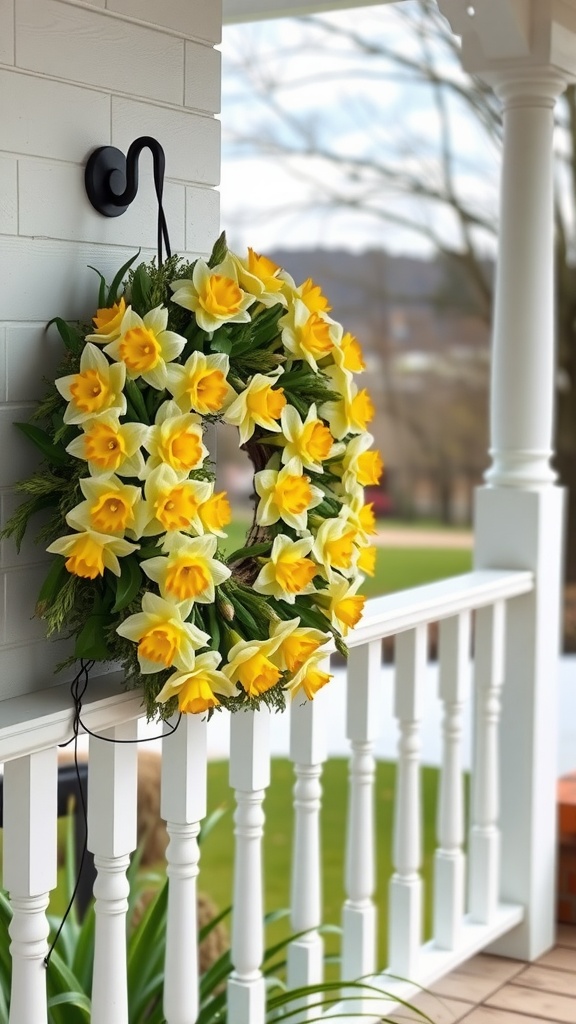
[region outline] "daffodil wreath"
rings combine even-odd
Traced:
[[[245,259],[230,252],[222,235],[207,262],[172,257],[161,266],[129,263],[121,268],[109,289],[100,275],[99,307],[91,325],[54,320],[66,349],[62,369],[28,424],[18,424],[45,457],[40,470],[17,486],[27,496],[3,530],[20,544],[31,515],[50,509],[39,536],[55,556],[39,596],[37,612],[47,620],[48,633],[66,631],[75,638],[74,658],[119,661],[128,686],[141,687],[149,717],[166,718],[176,711],[199,713],[218,707],[284,707],[287,693],[312,695],[330,679],[323,663],[330,639],[345,653],[344,637],[361,617],[364,597],[357,593],[365,574],[373,574],[375,550],[368,540],[375,527],[372,506],[363,502],[363,487],[379,481],[383,465],[366,429],[374,411],[368,392],[354,384],[354,375],[365,369],[359,342],[328,315],[331,306],[311,279],[298,286],[284,270],[250,249]],[[225,492],[215,493],[215,475],[202,434],[206,425],[220,420],[235,427],[254,468],[254,517],[243,548],[227,554],[223,548],[232,513]]]

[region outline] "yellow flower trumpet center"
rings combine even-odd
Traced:
[[[279,419],[282,411],[287,403],[282,387],[274,390],[270,384],[263,388],[247,394],[246,401],[247,408],[251,414],[275,420]]]
[[[313,497],[308,476],[298,476],[287,474],[282,481],[278,481],[274,488],[274,499],[278,508],[293,515],[297,515],[309,508]]]
[[[220,410],[226,397],[228,389],[224,374],[219,370],[203,369],[189,375],[187,380],[185,389],[189,396],[191,407],[202,413],[212,413]]]
[[[375,411],[371,398],[367,390],[363,388],[353,399],[350,406],[350,418],[355,425],[361,430],[365,430],[373,418]]]
[[[376,563],[376,548],[373,546],[368,546],[361,549],[358,557],[357,566],[360,571],[370,576],[374,576]]]
[[[219,701],[212,691],[207,678],[202,675],[194,675],[183,685],[178,694],[178,702],[179,710],[184,714],[189,713],[196,714],[204,712],[219,705]]]
[[[312,666],[306,673],[301,683],[301,687],[308,699],[312,700],[315,694],[330,681],[332,675]]]
[[[97,315],[92,319],[96,329],[96,334],[110,334],[114,329],[119,328],[126,309],[125,301],[123,296],[118,303],[114,303],[111,307],[97,309]]]
[[[321,462],[329,456],[333,443],[333,438],[328,428],[319,420],[314,420],[304,426],[300,442],[300,451],[303,456],[308,458],[315,463]]]
[[[299,287],[299,293],[302,301],[306,306],[310,312],[328,312],[331,308],[327,299],[323,294],[320,287],[310,277]]]
[[[164,444],[159,444],[159,452],[162,459],[176,470],[188,472],[199,465],[202,459],[202,444],[197,432],[191,433],[184,429],[171,435]]]
[[[236,282],[229,278],[218,274],[212,274],[207,280],[203,292],[198,295],[201,306],[209,313],[218,316],[227,316],[236,314],[241,309],[242,293]]]
[[[205,528],[211,532],[221,530],[231,522],[232,518],[232,510],[225,492],[219,492],[210,498],[199,507],[199,516]]]
[[[88,413],[100,411],[105,405],[109,394],[108,384],[96,370],[91,369],[78,373],[70,385],[70,390],[77,408],[82,412]]]
[[[351,564],[353,555],[353,542],[356,531],[352,530],[345,533],[340,537],[326,542],[325,547],[331,563],[336,568],[349,568]]]
[[[197,597],[209,585],[211,577],[204,560],[198,558],[194,559],[182,555],[169,565],[166,575],[166,589],[181,601]]]
[[[352,372],[361,372],[366,368],[361,347],[359,341],[350,333],[348,332],[343,335],[340,347],[343,354],[343,362],[344,368]]]
[[[288,593],[296,594],[302,590],[310,583],[317,571],[317,567],[312,560],[305,558],[291,560],[287,559],[279,560],[276,567],[276,575],[277,581],[283,589]]]
[[[347,626],[351,628],[355,626],[361,618],[366,597],[362,595],[353,595],[342,600],[337,603],[334,610],[337,618]]]
[[[104,573],[103,547],[88,535],[79,534],[72,550],[65,563],[66,570],[71,574],[90,579],[94,579]]]
[[[126,499],[116,492],[110,492],[102,495],[90,511],[91,522],[96,529],[104,533],[118,532],[123,531],[134,521],[134,515],[132,507]]]
[[[238,676],[242,686],[249,696],[255,696],[265,692],[275,685],[281,674],[280,670],[274,666],[270,660],[260,653],[256,653],[239,666]]]
[[[90,429],[85,435],[84,442],[85,453],[88,460],[94,462],[99,469],[116,471],[126,453],[126,448],[122,435],[109,426],[104,424],[94,423]]]
[[[362,487],[371,485],[375,485],[379,483],[384,468],[381,456],[378,451],[367,451],[358,455],[357,464],[357,476],[358,482]]]
[[[358,519],[361,527],[365,533],[374,534],[376,531],[376,521],[373,509],[373,503],[370,503],[363,506],[360,510],[358,515]]]
[[[257,253],[250,247],[248,249],[248,269],[250,273],[261,281],[269,292],[279,292],[282,286],[282,281],[277,279],[276,275],[280,272],[280,267],[268,258]]]
[[[138,653],[140,657],[168,667],[172,665],[175,655],[179,652],[180,640],[180,631],[171,622],[165,622],[151,628],[141,637],[138,647]]]
[[[315,355],[321,357],[328,354],[333,348],[334,344],[330,335],[330,326],[316,313],[312,313],[304,325],[301,330],[302,336],[302,346]]]
[[[198,509],[198,503],[190,488],[179,486],[164,494],[155,505],[155,514],[165,530],[184,530],[190,526],[191,521]]]
[[[286,638],[281,645],[281,649],[288,671],[294,673],[300,669],[314,652],[319,648],[321,642],[307,638],[291,635]]]
[[[140,373],[154,369],[158,364],[161,357],[161,347],[154,333],[146,327],[138,326],[127,331],[120,343],[120,356],[130,371]]]

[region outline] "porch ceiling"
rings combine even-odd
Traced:
[[[223,0],[223,20],[225,24],[261,20],[280,17],[296,16],[315,13],[323,13],[333,10],[350,8],[396,2],[403,2],[403,0]]]

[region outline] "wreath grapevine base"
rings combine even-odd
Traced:
[[[50,514],[38,537],[55,556],[38,598],[37,613],[46,620],[48,632],[74,636],[76,658],[120,662],[128,687],[141,687],[148,717],[168,718],[176,711],[199,713],[218,707],[285,707],[286,694],[312,696],[331,678],[322,665],[329,640],[345,654],[345,635],[361,616],[364,598],[357,592],[365,575],[374,572],[373,509],[363,501],[363,486],[379,482],[383,464],[366,429],[374,411],[367,391],[353,382],[364,366],[359,343],[328,315],[330,308],[319,287],[309,280],[297,287],[286,271],[249,249],[245,260],[230,252],[222,235],[207,262],[172,257],[162,266],[126,263],[108,289],[101,275],[97,314],[90,325],[54,320],[66,350],[60,373],[28,424],[17,424],[44,456],[43,468],[17,486],[26,497],[2,532],[20,544],[31,516],[46,508]],[[234,426],[254,468],[254,518],[243,548],[227,554],[223,546],[232,513],[225,492],[215,492],[215,475],[202,434],[206,425],[220,420]]]

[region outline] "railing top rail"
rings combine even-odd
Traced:
[[[533,574],[525,571],[482,570],[368,600],[363,620],[348,636],[348,646],[352,648],[403,631],[421,623],[436,621],[464,611],[476,609],[500,600],[516,597],[533,590]],[[0,762],[66,742],[72,737],[73,713],[68,684],[61,684],[0,702]],[[89,690],[83,705],[82,719],[90,730],[99,732],[123,722],[142,717],[144,713],[140,693],[136,691],[122,692],[122,673],[111,673],[90,679]]]
[[[531,592],[534,586],[533,575],[530,571],[480,570],[375,598],[367,602],[364,615],[360,623],[348,636],[347,643],[350,648],[360,646],[370,641],[380,639],[414,627],[419,624],[437,621],[462,612],[475,610],[500,600],[505,600]]]

